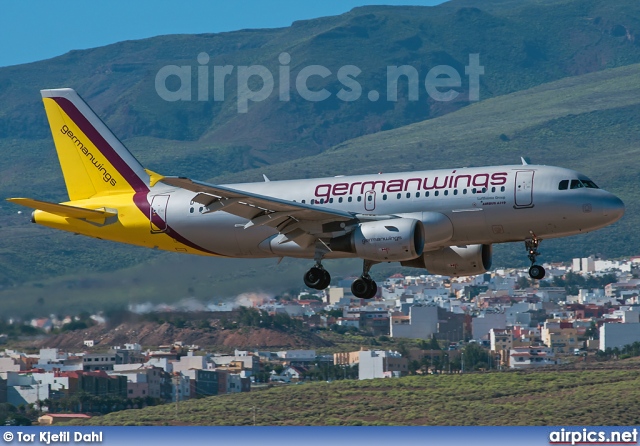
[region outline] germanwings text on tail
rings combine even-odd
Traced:
[[[215,185],[180,177],[163,176],[144,168],[73,89],[56,89],[41,91],[70,201],[53,203],[26,198],[12,198],[7,200],[35,209],[31,220],[41,225],[103,239],[181,253],[243,258],[294,257],[312,259],[314,264],[303,277],[306,286],[320,290],[327,287],[331,280],[322,260],[351,257],[363,259],[363,274],[352,283],[352,293],[359,298],[376,297],[377,286],[369,274],[372,265],[383,262],[399,262],[405,266],[424,269],[434,274],[460,276],[481,274],[491,267],[492,244],[523,241],[531,264],[530,277],[542,280],[546,271],[536,263],[540,240],[588,232],[614,223],[624,215],[624,205],[618,197],[597,187],[588,177],[573,170],[558,167],[526,164],[368,175],[303,180],[269,181],[228,185]]]

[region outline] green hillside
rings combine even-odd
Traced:
[[[253,408],[257,408],[255,424],[262,425],[519,425],[609,425],[630,426],[640,424],[640,413],[637,402],[640,395],[640,375],[638,371],[607,370],[603,371],[472,374],[462,375],[418,376],[395,379],[383,379],[295,385],[248,393],[216,396],[181,403],[177,420],[173,404],[119,412],[91,419],[87,424],[96,425],[253,425]]]
[[[640,239],[632,229],[638,222],[636,173],[640,67],[640,4],[634,1],[576,0],[454,0],[436,7],[362,7],[340,16],[297,22],[287,28],[198,35],[164,36],[74,52],[46,61],[0,69],[0,196],[26,196],[53,201],[64,201],[66,194],[38,89],[65,86],[74,87],[99,113],[148,169],[221,182],[262,180],[262,172],[279,179],[355,173],[514,163],[523,155],[535,162],[575,168],[591,176],[601,186],[621,195],[627,205],[627,216],[614,226],[590,235],[542,243],[543,261],[562,260],[593,253],[609,256],[636,254]],[[59,308],[69,301],[136,300],[170,301],[184,297],[192,287],[201,298],[230,296],[253,289],[257,283],[273,294],[297,287],[308,262],[292,262],[271,270],[272,261],[232,261],[184,257],[79,237],[30,225],[28,211],[17,215],[18,207],[0,201],[0,298],[9,308],[44,297],[56,305],[29,309],[39,313]],[[237,114],[235,76],[227,77],[225,102],[163,102],[155,92],[154,79],[160,67],[171,64],[197,67],[196,56],[205,50],[211,57],[210,66],[263,64],[277,74],[279,53],[289,52],[293,77],[304,65],[323,64],[335,73],[338,67],[351,63],[362,69],[363,99],[350,103],[331,100],[311,104],[293,94],[290,102],[278,102],[276,92],[266,101],[251,105],[248,114]],[[441,104],[427,99],[422,84],[420,102],[407,101],[407,87],[401,83],[398,102],[366,100],[368,90],[386,91],[386,66],[408,64],[419,69],[421,82],[430,68],[445,63],[463,73],[470,53],[479,53],[486,72],[481,78],[481,102],[468,105],[464,81],[459,100]],[[496,248],[495,266],[526,264],[521,245]],[[336,92],[341,86],[334,77],[313,78],[312,87]],[[358,272],[359,262],[343,262],[331,268],[335,278]],[[170,281],[157,271],[185,271]],[[130,286],[137,277],[146,285]]]
[[[612,226],[590,234],[545,242],[541,245],[545,260],[567,259],[593,253],[613,257],[636,254],[640,243],[633,228],[639,223],[639,186],[636,166],[640,150],[640,63],[630,66],[564,79],[527,90],[486,100],[450,114],[397,129],[366,136],[348,141],[314,157],[286,162],[256,171],[247,171],[234,177],[240,180],[257,179],[262,172],[274,179],[354,173],[376,172],[386,165],[385,171],[399,171],[494,164],[518,164],[521,156],[530,158],[532,162],[573,168],[590,176],[602,187],[619,195],[628,207],[624,219]],[[509,245],[497,259],[496,265],[523,265],[524,258],[521,245]],[[213,179],[219,182],[231,181],[230,175]]]
[[[296,22],[288,28],[212,34],[165,36],[125,42],[89,50],[76,51],[45,61],[0,69],[0,147],[8,147],[17,139],[22,157],[45,161],[45,146],[32,142],[50,138],[39,95],[39,88],[73,87],[84,96],[122,139],[141,138],[139,159],[162,170],[183,167],[189,176],[202,176],[201,164],[208,163],[211,176],[315,154],[351,138],[439,116],[467,105],[465,68],[471,53],[479,53],[486,72],[481,78],[481,99],[486,99],[566,77],[640,62],[640,4],[632,0],[609,2],[605,0],[559,0],[508,2],[501,0],[470,2],[454,0],[435,7],[362,7],[340,16]],[[325,65],[334,74],[324,79],[317,76],[311,79],[312,89],[326,88],[334,95],[324,102],[307,102],[294,92],[289,102],[279,102],[277,91],[267,100],[253,105],[247,114],[237,114],[237,75],[226,77],[224,101],[197,101],[196,58],[201,51],[210,54],[210,76],[215,65],[247,66],[260,63],[277,75],[282,51],[291,55],[292,86],[299,71],[307,65]],[[155,75],[164,65],[192,66],[193,101],[186,102],[165,102],[155,91]],[[407,88],[400,88],[398,102],[380,101],[373,103],[366,99],[367,91],[387,92],[386,66],[414,66],[420,74],[420,102],[407,101]],[[452,66],[465,78],[457,101],[437,102],[427,98],[423,81],[429,69],[443,64]],[[339,67],[353,64],[363,71],[357,78],[364,91],[362,99],[343,103],[334,96],[342,87],[336,76]],[[53,179],[48,170],[38,173],[43,181]],[[2,165],[1,174],[11,169],[14,163]]]
[[[636,118],[640,111],[640,64],[562,80],[481,102],[444,116],[398,129],[356,139],[335,147],[320,155],[213,179],[220,182],[260,179],[262,172],[274,179],[281,179],[347,173],[375,172],[383,165],[394,171],[495,163],[517,163],[520,156],[527,156],[536,162],[575,168],[589,175],[602,186],[620,195],[627,205],[627,214],[621,222],[597,232],[565,239],[545,241],[542,245],[543,261],[556,261],[594,253],[610,256],[635,255],[639,240],[632,229],[638,220],[637,172],[630,167],[630,160],[637,159],[640,125]],[[7,285],[17,278],[25,278],[29,283],[0,290],[5,309],[23,314],[44,314],[61,311],[70,304],[86,310],[94,310],[106,305],[124,305],[128,302],[166,302],[194,296],[207,301],[214,301],[248,291],[262,291],[272,294],[297,289],[308,262],[289,260],[278,266],[275,260],[232,260],[191,257],[178,254],[159,254],[153,251],[75,236],[28,224],[28,212],[21,215],[12,214],[3,220],[4,241],[0,259],[4,267],[0,272]],[[526,259],[521,244],[497,245],[494,266],[524,266]],[[358,261],[333,261],[327,264],[335,278],[357,274],[361,267]],[[374,267],[374,275],[380,279],[396,267],[391,265]],[[24,301],[35,303],[27,311]],[[111,273],[117,267],[127,269]]]

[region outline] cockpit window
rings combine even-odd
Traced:
[[[558,189],[561,190],[573,189],[586,188],[598,189],[598,186],[592,181],[587,178],[581,178],[583,179],[562,180],[559,182]]]

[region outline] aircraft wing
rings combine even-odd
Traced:
[[[245,225],[245,229],[255,225],[267,225],[273,227],[286,236],[285,240],[294,240],[297,244],[309,245],[317,239],[319,235],[343,230],[346,225],[339,224],[355,220],[355,216],[349,212],[290,201],[239,190],[223,186],[214,185],[179,177],[164,177],[161,181],[166,184],[188,190],[197,193],[192,200],[205,206],[203,213],[222,211],[245,218],[250,221]]]

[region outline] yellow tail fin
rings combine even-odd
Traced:
[[[41,91],[45,108],[68,192],[70,200],[79,200],[101,195],[128,192],[147,191],[150,180],[149,175],[135,158],[73,89],[54,89]]]

